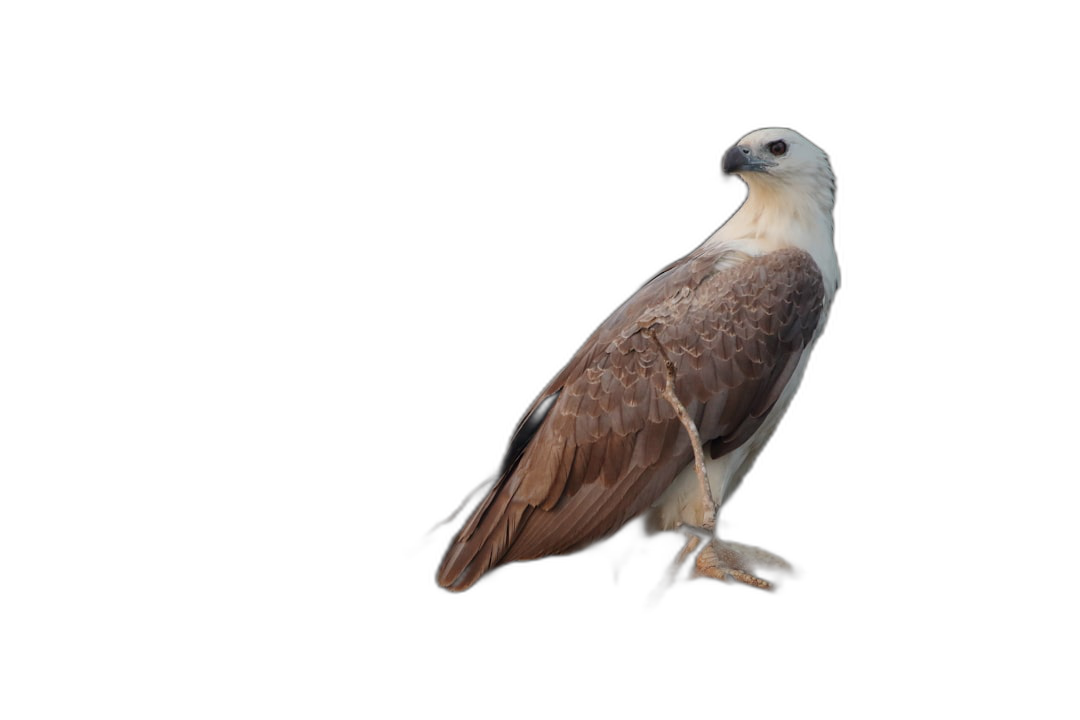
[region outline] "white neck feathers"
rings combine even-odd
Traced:
[[[752,255],[758,255],[786,248],[800,248],[812,256],[822,273],[829,300],[839,283],[840,273],[833,243],[833,220],[834,188],[831,178],[814,178],[814,182],[792,182],[790,178],[783,181],[755,174],[748,174],[746,179],[749,190],[747,199],[731,218],[706,241],[708,245],[720,245]]]

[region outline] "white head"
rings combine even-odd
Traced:
[[[827,155],[819,148],[796,131],[785,128],[764,128],[749,133],[727,151],[722,159],[722,169],[725,174],[736,174],[748,184],[752,195],[757,188],[768,193],[794,191],[812,197],[826,211],[832,211],[835,195],[835,181]]]
[[[797,132],[786,128],[767,128],[750,132],[724,154],[722,165],[723,173],[736,175],[748,185],[749,193],[744,203],[706,242],[735,249],[754,255],[789,247],[801,248],[812,256],[823,275],[828,300],[839,283],[839,269],[833,244],[833,209],[835,201],[835,181],[828,158],[823,151]]]

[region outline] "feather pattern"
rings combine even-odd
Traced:
[[[441,586],[462,591],[498,564],[572,551],[607,535],[651,506],[692,459],[690,440],[663,395],[666,361],[675,364],[675,392],[694,420],[715,458],[742,446],[759,429],[789,383],[822,320],[827,293],[821,270],[807,251],[791,247],[753,255],[708,242],[660,272],[603,322],[530,406],[512,440],[498,480],[451,543],[436,577]]]
[[[670,529],[682,524],[705,525],[715,509],[695,476],[689,437],[669,399],[667,368],[673,368],[674,390],[705,444],[711,496],[722,504],[735,491],[776,426],[802,377],[808,352],[822,328],[841,277],[832,238],[836,180],[825,152],[788,128],[765,128],[749,133],[725,153],[721,169],[746,181],[749,191],[746,201],[703,245],[662,271],[607,318],[530,406],[512,439],[498,480],[450,545],[437,575],[440,585],[462,591],[497,564],[572,551],[608,534],[651,506],[654,525]]]

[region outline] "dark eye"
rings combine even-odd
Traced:
[[[775,156],[780,156],[785,154],[787,150],[787,145],[782,139],[768,144],[768,151]]]

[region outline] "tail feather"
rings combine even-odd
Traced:
[[[484,573],[498,565],[512,542],[516,538],[522,523],[532,509],[527,503],[514,500],[504,483],[496,485],[477,509],[447,550],[437,574],[437,583],[450,591],[464,591],[475,583]]]

